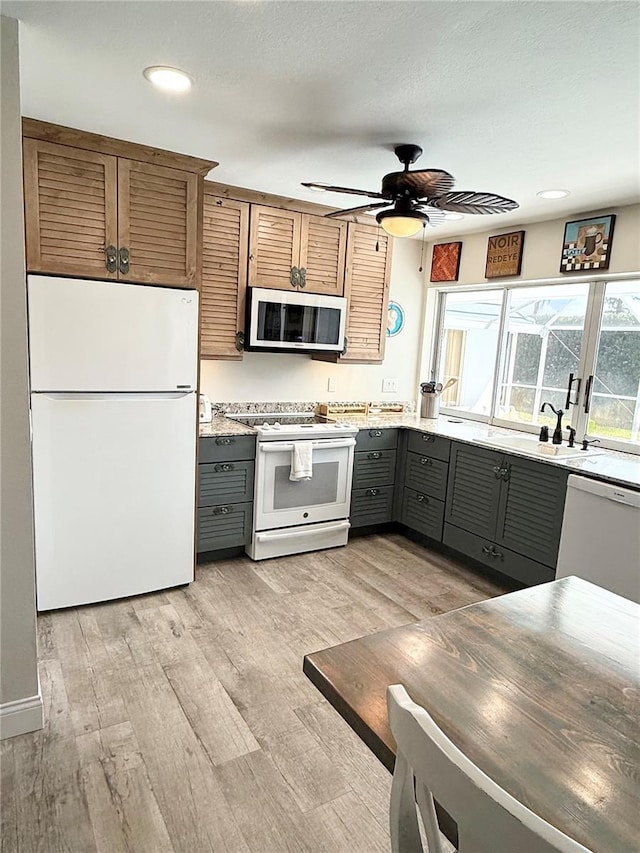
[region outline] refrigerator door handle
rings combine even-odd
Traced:
[[[192,395],[195,395],[195,388],[190,391],[160,392],[64,392],[45,391],[32,392],[34,396],[57,400],[89,400],[93,401],[100,400],[107,400],[111,401],[120,400],[142,400],[147,401],[165,399],[178,399]]]

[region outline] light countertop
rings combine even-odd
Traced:
[[[510,446],[499,447],[492,443],[496,438],[530,434],[467,420],[460,420],[442,415],[436,419],[424,419],[416,414],[371,414],[366,415],[351,415],[345,419],[362,429],[386,428],[402,428],[439,435],[457,441],[485,446],[495,451],[533,459],[546,464],[559,465],[574,473],[640,490],[640,456],[614,451],[601,451],[589,450],[577,456],[567,457],[556,457],[527,452]],[[210,424],[200,424],[200,437],[227,435],[255,435],[254,429],[217,414]]]

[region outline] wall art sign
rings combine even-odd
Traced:
[[[604,270],[609,268],[611,248],[616,216],[612,214],[568,222],[565,225],[560,272],[566,272]]]
[[[488,241],[485,274],[485,278],[489,279],[500,277],[520,275],[522,262],[525,231],[523,230],[490,237]]]
[[[387,337],[393,337],[399,334],[403,329],[405,321],[405,314],[404,310],[398,302],[390,301],[388,305],[387,327],[386,332]]]
[[[433,249],[430,279],[431,282],[450,282],[458,280],[462,244],[462,241],[434,245]]]

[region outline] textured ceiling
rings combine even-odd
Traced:
[[[518,200],[521,210],[497,218],[470,216],[432,231],[434,237],[546,218],[637,200],[639,183],[640,7],[636,2],[428,2],[253,1],[223,2],[40,2],[3,0],[2,13],[21,19],[23,113],[38,118],[217,160],[221,165],[210,176],[218,181],[345,207],[356,206],[358,197],[314,193],[299,186],[301,181],[320,181],[378,191],[381,175],[399,167],[390,149],[398,142],[416,142],[426,150],[416,167],[442,167],[456,176],[456,189],[489,190]],[[197,81],[189,95],[173,96],[156,91],[141,77],[143,67],[154,64],[174,65],[188,71]],[[535,198],[538,190],[558,187],[572,190],[569,199],[553,203]]]

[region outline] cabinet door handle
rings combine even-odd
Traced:
[[[370,437],[381,437],[382,435],[382,430],[369,430],[369,433]]]
[[[435,442],[435,435],[431,434],[422,434],[422,441],[431,443]]]
[[[426,466],[432,466],[433,464],[432,460],[430,458],[426,457],[421,457],[420,460],[420,464]]]
[[[216,464],[213,470],[218,473],[223,472],[230,472],[234,470],[235,466],[230,463],[225,463],[221,464]]]
[[[216,445],[221,446],[226,446],[231,445],[235,443],[235,438],[231,437],[219,437],[215,439]]]
[[[130,252],[126,247],[122,247],[119,251],[119,272],[126,275],[129,271],[130,265]]]
[[[299,274],[299,287],[301,288],[305,288],[306,286],[306,268],[299,268],[298,272]]]
[[[375,460],[381,458],[381,453],[379,452],[369,452],[367,458]]]
[[[112,273],[117,271],[118,252],[114,245],[110,245],[105,248],[106,258],[106,268],[108,272]]]
[[[233,511],[233,506],[221,506],[213,508],[213,515],[221,515],[228,514]]]
[[[375,488],[371,488],[373,489],[368,489],[366,492],[366,496],[374,497],[378,495],[379,493],[379,489]]]
[[[502,468],[501,471],[501,476],[504,481],[508,481],[510,477],[510,473],[511,465],[507,463],[507,466]]]
[[[429,503],[429,501],[427,497],[423,494],[417,494],[417,501],[421,503]]]
[[[495,546],[492,546],[492,548],[491,552],[489,556],[493,558],[497,558],[501,560],[505,559],[502,553],[495,550]]]
[[[484,555],[488,556],[492,556],[492,552],[490,547],[486,546],[482,546],[481,550]]]
[[[498,465],[493,467],[493,469],[494,475],[496,479],[500,479],[502,475],[503,470],[501,465]]]

